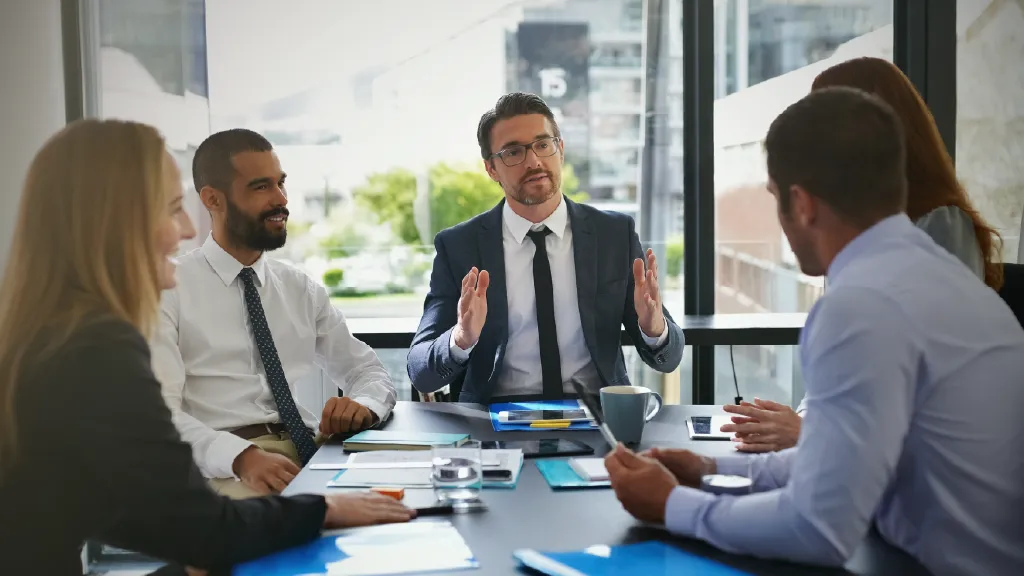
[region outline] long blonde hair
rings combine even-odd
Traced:
[[[10,252],[0,289],[0,472],[8,468],[16,452],[15,398],[24,376],[62,346],[82,323],[103,317],[127,321],[148,337],[158,312],[160,289],[156,231],[170,201],[164,179],[165,142],[153,127],[133,122],[86,120],[71,123],[49,140],[33,159],[24,186]]]

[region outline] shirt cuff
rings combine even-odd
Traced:
[[[379,400],[369,396],[359,396],[357,397],[351,397],[353,401],[367,408],[378,417],[378,423],[384,423],[391,412],[391,408]]]
[[[703,509],[716,499],[715,495],[685,486],[678,486],[671,492],[667,501],[665,511],[665,527],[674,534],[690,537],[695,537],[699,516]]]
[[[648,336],[638,322],[638,326],[642,337],[646,345],[651,348],[659,348],[664,344],[668,337],[669,332],[668,327],[667,318],[663,319],[664,325],[661,335],[655,338]]]
[[[461,349],[455,342],[454,337],[454,330],[450,332],[449,343],[449,349],[452,359],[459,364],[463,365],[467,362],[472,351],[475,347],[475,344],[466,350]]]
[[[233,465],[239,454],[255,444],[230,432],[224,431],[219,431],[216,438],[211,444],[207,452],[206,465],[203,471],[206,476],[212,478],[231,478],[238,479],[233,469]]]

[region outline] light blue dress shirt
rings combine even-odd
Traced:
[[[904,214],[883,220],[848,244],[828,267],[829,290],[813,307],[801,336],[801,362],[807,386],[806,412],[797,448],[753,457],[733,456],[717,459],[719,473],[746,473],[749,467],[756,493],[743,496],[716,496],[682,486],[671,493],[666,509],[666,525],[673,533],[700,538],[728,551],[835,566],[844,563],[863,540],[872,522],[887,541],[909,553],[936,575],[1024,574],[1024,332],[1005,303],[964,265],[910,222]]]

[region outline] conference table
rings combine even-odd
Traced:
[[[753,574],[779,575],[828,574],[927,574],[912,558],[885,543],[872,531],[843,570],[772,561],[725,553],[700,541],[670,536],[664,529],[641,524],[626,513],[610,488],[573,491],[552,491],[531,459],[525,461],[516,489],[484,489],[482,496],[488,511],[453,515],[448,518],[461,534],[479,562],[480,569],[456,574],[525,574],[511,555],[514,550],[528,548],[544,551],[575,551],[599,544],[612,545],[657,540],[669,543],[687,552],[714,560]],[[580,441],[592,446],[599,457],[609,450],[598,431],[536,431],[494,432],[486,406],[472,404],[399,402],[384,430],[456,433],[468,433],[476,440],[524,440],[556,437]],[[667,406],[646,426],[640,448],[659,447],[682,447],[704,455],[716,456],[736,453],[730,441],[689,441],[685,421],[688,416],[722,414],[720,406]],[[346,490],[325,485],[337,472],[311,469],[307,465],[285,490],[284,495],[307,493],[326,494]],[[321,447],[309,464],[339,462],[347,458],[340,443],[329,442]],[[412,507],[428,506],[435,500],[431,489],[406,489],[405,503]]]

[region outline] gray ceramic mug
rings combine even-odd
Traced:
[[[663,402],[661,395],[647,388],[634,386],[611,386],[600,389],[602,411],[606,422],[616,440],[625,444],[635,444],[641,441],[645,423],[651,420],[661,409]]]

